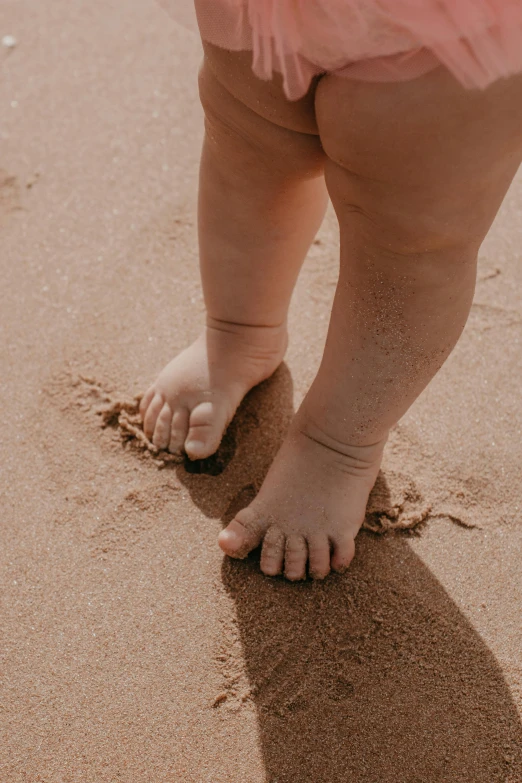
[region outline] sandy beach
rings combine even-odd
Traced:
[[[284,365],[245,399],[216,456],[202,463],[168,461],[146,449],[133,432],[132,405],[167,361],[197,336],[204,316],[197,265],[196,196],[202,121],[196,82],[201,47],[195,33],[178,25],[152,0],[1,0],[0,37],[14,36],[15,46],[0,45],[0,383],[3,410],[0,443],[0,782],[14,783],[522,783],[522,171],[515,180],[482,250],[474,304],[464,335],[446,365],[394,431],[348,574],[294,585],[260,575],[256,553],[241,563],[224,558],[215,541],[222,524],[253,497],[319,364],[337,275],[339,233],[331,210],[309,254],[291,306],[291,345]]]

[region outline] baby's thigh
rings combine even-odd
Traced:
[[[522,158],[522,75],[499,81],[484,91],[463,89],[442,67],[422,77],[408,82],[372,84],[329,75],[320,80],[315,96],[316,116],[322,145],[327,156],[327,180],[334,204],[349,203],[384,231],[383,239],[401,236],[406,248],[414,250],[433,243],[481,242],[487,232]]]

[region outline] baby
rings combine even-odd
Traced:
[[[343,571],[351,561],[370,492],[376,480],[389,430],[405,413],[452,351],[466,322],[473,297],[478,251],[522,159],[522,12],[518,3],[473,1],[477,10],[498,6],[498,15],[482,30],[450,27],[453,37],[427,47],[423,34],[446,3],[418,0],[427,10],[420,28],[417,13],[409,26],[402,0],[365,3],[372,8],[371,21],[346,40],[322,19],[317,9],[329,7],[329,25],[335,13],[365,6],[352,0],[309,0],[316,16],[313,25],[278,11],[296,4],[281,0],[276,14],[272,0],[200,0],[198,11],[205,52],[199,84],[206,129],[200,169],[199,224],[201,277],[207,313],[205,329],[198,339],[165,367],[140,403],[145,433],[157,447],[201,459],[213,454],[245,393],[275,372],[287,348],[287,312],[298,273],[331,198],[340,226],[340,272],[322,363],[256,499],[219,534],[219,546],[231,557],[242,558],[261,544],[261,570],[272,577],[283,573],[288,579],[323,578],[332,570]],[[386,35],[376,34],[375,8],[396,3],[402,14]],[[510,7],[510,48],[502,11]],[[464,51],[474,56],[475,70],[464,63]],[[230,22],[232,12],[242,13],[241,26]],[[469,0],[452,0],[453,7],[469,5]],[[404,55],[405,40],[418,44]],[[357,38],[357,57],[349,54]]]

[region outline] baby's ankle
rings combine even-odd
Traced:
[[[362,466],[371,466],[381,461],[384,449],[390,432],[384,432],[376,434],[362,431],[355,426],[350,426],[346,417],[337,422],[323,411],[313,411],[309,409],[305,400],[295,418],[293,426],[302,434],[328,449],[351,460],[355,460]]]
[[[280,323],[268,324],[264,324],[248,323],[230,320],[219,319],[207,313],[206,320],[206,328],[207,332],[228,335],[233,338],[236,337],[238,341],[254,347],[259,346],[266,350],[279,352],[286,350],[288,339],[287,321],[285,320]]]
[[[264,322],[244,319],[216,317],[207,311],[206,316],[206,327],[231,331],[236,331],[239,333],[251,332],[253,334],[259,333],[261,334],[286,332],[287,328],[287,319]]]

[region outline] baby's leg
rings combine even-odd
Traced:
[[[477,253],[522,158],[522,76],[497,83],[485,92],[463,90],[442,68],[425,77],[403,84],[370,85],[328,75],[320,82],[316,95],[316,114],[323,146],[327,155],[326,182],[341,225],[341,269],[325,351],[320,370],[256,499],[220,535],[220,546],[229,554],[240,558],[262,541],[261,568],[269,576],[284,572],[289,579],[304,578],[308,560],[310,573],[318,578],[347,566],[354,554],[354,539],[362,523],[369,493],[376,478],[389,428],[398,421],[450,354],[466,322],[474,291]]]
[[[313,93],[293,105],[286,100],[278,83],[264,83],[252,75],[249,56],[207,47],[200,78],[200,92],[205,114],[206,131],[201,163],[199,209],[200,264],[207,315],[206,329],[196,342],[171,362],[145,394],[141,407],[145,431],[157,447],[178,451],[184,447],[190,458],[203,458],[216,451],[224,431],[247,390],[271,375],[283,358],[287,343],[286,324],[287,310],[296,278],[309,246],[323,218],[327,197],[323,174],[324,157],[314,117]]]

